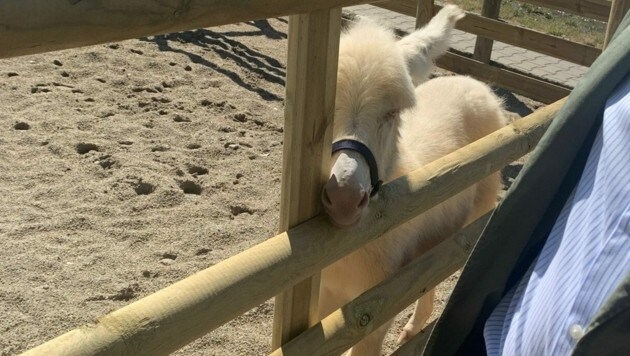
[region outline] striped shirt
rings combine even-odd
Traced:
[[[570,355],[577,342],[588,330],[589,325],[608,296],[630,271],[630,75],[616,89],[607,102],[601,127],[591,149],[582,177],[561,211],[540,254],[521,280],[502,300],[486,322],[484,334],[488,355]]]

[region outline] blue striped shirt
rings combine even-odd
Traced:
[[[594,142],[581,178],[559,215],[541,252],[520,282],[504,297],[486,322],[484,333],[488,355],[569,355],[609,295],[630,271],[630,77],[626,77],[607,102],[602,125]]]

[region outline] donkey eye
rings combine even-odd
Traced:
[[[398,116],[399,110],[394,110],[387,112],[384,117],[386,121],[392,120],[396,118]]]

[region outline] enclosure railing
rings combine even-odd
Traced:
[[[499,15],[501,0],[482,0],[481,15],[468,12],[465,18],[458,22],[456,26],[459,30],[477,35],[474,51],[471,58],[451,52],[440,59],[437,64],[442,68],[461,74],[468,74],[485,81],[545,103],[553,102],[568,95],[570,87],[498,65],[490,60],[494,40],[530,50],[584,66],[590,66],[600,53],[602,49],[568,40],[497,20]],[[603,21],[608,21],[608,25],[604,47],[630,6],[630,0],[613,0],[612,5],[610,0],[521,0],[527,3],[559,10]],[[426,24],[433,15],[438,12],[441,6],[434,4],[434,0],[390,0],[374,3],[374,5],[416,18],[416,28]]]
[[[291,14],[289,22],[283,175],[281,203],[280,234],[250,249],[107,315],[92,324],[75,329],[29,351],[28,355],[90,355],[165,354],[173,351],[285,290],[276,301],[274,345],[280,347],[275,354],[339,352],[347,348],[462,265],[483,223],[479,221],[416,260],[398,274],[317,323],[318,272],[327,265],[459,192],[531,150],[563,102],[558,101],[480,140],[384,186],[377,201],[372,204],[371,215],[355,228],[343,230],[333,228],[319,212],[319,192],[328,171],[333,117],[341,7],[367,2],[346,0],[245,0],[237,2],[226,0],[141,0],[119,1],[4,0],[0,5],[0,58],[15,56],[196,28]],[[403,289],[404,293],[394,295],[389,292]],[[418,279],[410,277],[423,270]]]
[[[105,316],[96,323],[69,332],[32,350],[28,354],[117,355],[138,353],[156,355],[171,352],[263,302],[280,291],[293,285],[368,242],[452,196],[528,152],[535,146],[564,100],[560,100],[469,145],[383,186],[378,201],[374,202],[371,215],[355,228],[339,229],[332,227],[324,216],[318,216],[222,262]],[[340,309],[274,353],[289,355],[328,355],[344,351],[462,266],[474,244],[486,216],[412,262],[399,273]]]

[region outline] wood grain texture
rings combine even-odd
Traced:
[[[630,9],[630,0],[613,0],[612,3],[606,31],[605,35],[604,46],[605,47],[607,46],[616,30],[623,19],[625,15]]]
[[[488,63],[490,62],[493,44],[493,39],[487,37],[478,35],[475,45],[473,55],[474,59],[484,63]],[[498,19],[501,5],[501,0],[483,0],[481,12],[481,17],[484,18],[494,19]]]
[[[416,22],[415,27],[416,29],[420,28],[425,25],[428,24],[431,19],[435,14],[434,9],[434,0],[417,0],[416,12],[412,16],[416,17]]]
[[[322,10],[303,15],[292,15],[289,20],[289,28],[283,158],[283,174],[281,192],[280,233],[317,215],[321,206],[320,200],[322,184],[328,179],[331,148],[336,86],[336,80],[341,22],[341,8]],[[272,348],[276,348],[312,325],[317,321],[320,277],[318,273],[277,296],[275,306]]]
[[[542,7],[554,9],[596,19],[607,22],[610,10],[611,2],[610,0],[520,0],[523,2],[535,5]]]
[[[93,324],[80,327],[27,352],[26,355],[166,355],[261,303],[390,230],[449,198],[533,149],[565,100],[561,100],[507,126],[469,145],[383,186],[378,198],[371,206],[371,213],[356,226],[348,229],[336,229],[321,215],[296,226],[245,251],[103,317]]]
[[[467,12],[465,17],[456,24],[457,29],[491,39],[523,48],[581,65],[588,66],[601,54],[601,49],[594,47],[574,42],[558,37],[488,18]],[[416,16],[412,6],[416,4],[414,0],[392,0],[374,5],[410,16]],[[438,12],[442,7],[435,4],[434,13]]]
[[[2,0],[0,4],[0,58],[12,57],[142,37],[266,18],[290,15],[335,7],[348,6],[370,2],[366,0],[243,0],[238,1],[224,0],[111,0],[89,1],[47,0]]]
[[[562,86],[512,71],[476,61],[472,59],[456,54],[449,52],[435,62],[438,66],[447,70],[460,74],[469,75],[483,81],[509,90],[517,94],[523,95],[538,101],[545,103],[551,103],[570,94],[570,89]]]
[[[458,23],[457,29],[493,39],[502,42],[534,51],[574,63],[586,66],[590,66],[601,53],[601,50],[595,47],[574,42],[558,37],[539,32],[522,27],[511,25],[501,21],[491,19],[468,13],[466,17]]]
[[[462,267],[476,243],[490,215],[489,212],[454,235],[448,238],[421,256],[413,260],[394,275],[332,313],[317,324],[271,354],[271,356],[286,356],[319,355],[324,356],[339,355],[351,347],[363,338],[390,320],[409,305]]]

